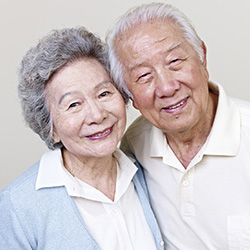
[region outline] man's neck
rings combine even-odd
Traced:
[[[212,127],[216,112],[218,100],[218,96],[215,94],[210,92],[210,99],[207,112],[205,113],[203,118],[193,127],[190,130],[179,133],[172,134],[168,132],[166,135],[168,143],[174,153],[185,169],[186,169],[192,160],[200,150],[206,141]]]

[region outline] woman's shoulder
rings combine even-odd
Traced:
[[[15,179],[0,192],[14,192],[21,191],[21,192],[28,188],[35,183],[38,172],[39,166],[39,162],[37,162],[25,171],[19,176]]]

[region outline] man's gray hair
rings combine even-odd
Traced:
[[[123,66],[120,59],[118,55],[119,48],[116,47],[119,37],[128,33],[130,29],[142,23],[146,23],[154,19],[161,20],[169,20],[173,23],[178,25],[187,39],[196,51],[202,63],[204,62],[204,53],[202,45],[202,41],[197,34],[191,23],[184,14],[174,7],[170,5],[162,3],[153,3],[149,4],[144,4],[137,7],[131,9],[120,18],[115,25],[112,30],[108,32],[106,40],[108,47],[109,58],[110,64],[111,74],[114,81],[118,84],[120,89],[126,93],[133,100],[133,95],[128,89],[125,82],[124,77],[124,73]]]
[[[78,27],[76,28],[67,28],[55,30],[50,33],[39,41],[37,45],[29,50],[23,58],[20,65],[19,74],[18,94],[21,101],[22,112],[26,122],[33,131],[38,134],[48,147],[50,149],[54,149],[63,147],[62,142],[56,143],[53,139],[53,123],[48,104],[45,95],[45,88],[46,84],[50,79],[54,73],[61,69],[66,64],[85,58],[93,58],[99,61],[104,67],[109,74],[110,72],[106,47],[99,37],[96,36],[88,31],[83,27]],[[128,97],[123,95],[125,102],[127,101]]]

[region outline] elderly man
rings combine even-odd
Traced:
[[[233,249],[250,249],[250,103],[230,98],[226,94],[221,85],[210,83],[206,62],[206,47],[185,16],[173,7],[168,5],[154,3],[133,9],[122,17],[107,37],[113,79],[120,84],[120,88],[130,95],[134,107],[140,111],[142,115],[130,126],[120,147],[128,153],[134,154],[144,169],[152,205],[164,236],[166,249],[172,250]]]

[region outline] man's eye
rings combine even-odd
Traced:
[[[148,73],[146,73],[142,75],[141,74],[140,78],[145,77],[150,74]]]
[[[142,80],[146,80],[150,78],[150,73],[147,73],[140,75],[137,80],[138,81]]]
[[[170,64],[177,65],[181,64],[181,63],[186,61],[188,58],[189,57],[184,58],[186,57],[178,57],[180,58],[175,58],[171,60],[170,59]]]
[[[182,63],[187,59],[184,58],[175,58],[171,60],[168,65],[169,65],[170,69],[177,70],[178,70],[182,67]]]
[[[175,60],[174,58],[171,62],[171,63],[175,63],[181,60],[177,58]]]

